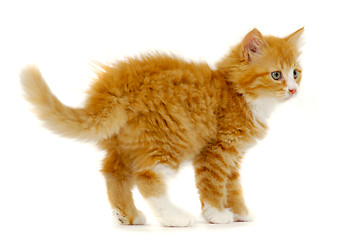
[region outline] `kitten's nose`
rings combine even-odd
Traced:
[[[289,91],[292,95],[293,94],[296,92],[296,89],[289,89]]]

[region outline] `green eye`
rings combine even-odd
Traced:
[[[299,74],[299,71],[295,69],[293,72],[293,76],[295,80],[298,76]]]
[[[281,73],[280,71],[274,71],[276,72],[272,72],[271,75],[274,80],[279,80],[280,79],[282,74]]]

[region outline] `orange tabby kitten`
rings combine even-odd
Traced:
[[[246,35],[241,43],[231,49],[230,53],[220,60],[215,69],[210,68],[206,63],[195,63],[172,56],[152,54],[119,62],[113,66],[104,66],[91,86],[84,108],[72,108],[64,105],[52,94],[36,67],[27,67],[22,74],[22,82],[27,100],[32,103],[38,116],[51,131],[72,138],[97,140],[99,146],[107,152],[102,169],[106,181],[109,200],[119,221],[124,224],[145,224],[145,216],[135,207],[131,190],[136,185],[161,224],[165,226],[190,226],[193,222],[192,216],[172,204],[167,195],[165,176],[176,172],[182,162],[189,159],[193,161],[197,186],[204,218],[211,223],[227,223],[246,220],[247,212],[243,197],[239,171],[241,160],[246,150],[255,144],[257,139],[264,137],[267,128],[266,120],[276,103],[285,101],[295,95],[301,80],[301,67],[298,61],[300,53],[298,45],[303,28],[284,38],[262,35],[256,28]]]

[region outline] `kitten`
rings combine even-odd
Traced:
[[[97,141],[99,146],[107,152],[102,169],[106,181],[109,200],[116,216],[122,224],[145,224],[145,216],[135,207],[131,190],[136,185],[159,221],[163,226],[190,226],[193,222],[192,216],[171,203],[167,194],[165,176],[176,172],[182,162],[188,159],[192,160],[204,218],[211,223],[230,223],[236,221],[246,221],[248,212],[243,197],[239,171],[241,160],[246,150],[255,144],[257,139],[264,137],[267,128],[266,121],[274,106],[292,97],[297,93],[301,78],[302,71],[298,59],[300,55],[299,43],[303,28],[286,37],[264,36],[255,28],[246,35],[241,43],[237,45],[212,69],[205,63],[196,63],[161,54],[151,54],[118,62],[112,66],[103,66],[88,92],[88,97],[84,108],[73,108],[63,105],[51,92],[36,67],[28,67],[22,73],[22,82],[26,99],[32,104],[37,115],[51,131],[67,137]]]

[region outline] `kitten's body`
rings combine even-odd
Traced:
[[[239,180],[239,166],[244,151],[265,135],[267,118],[277,99],[282,100],[290,97],[295,92],[289,86],[298,86],[300,76],[293,82],[289,78],[277,81],[270,79],[270,72],[287,68],[301,70],[296,59],[299,54],[296,46],[301,30],[283,39],[272,37],[264,37],[256,30],[252,30],[217,66],[216,70],[211,69],[206,63],[187,62],[176,57],[156,54],[121,62],[111,67],[105,65],[90,89],[85,107],[81,109],[74,109],[63,105],[50,91],[36,68],[29,68],[23,72],[23,81],[27,99],[35,105],[36,112],[49,128],[57,133],[71,137],[97,140],[100,147],[107,152],[102,171],[106,179],[109,199],[119,220],[125,224],[144,224],[145,218],[134,206],[131,190],[136,184],[159,220],[164,226],[189,226],[192,222],[192,218],[170,202],[166,193],[165,174],[177,170],[182,161],[192,160],[195,169],[197,186],[199,191],[204,217],[211,223],[226,223],[245,220],[247,213]]]

